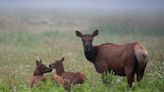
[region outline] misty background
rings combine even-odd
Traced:
[[[149,10],[147,11],[156,10],[164,10],[164,0],[0,0],[0,7],[3,8],[50,8],[61,9],[78,10],[111,10]]]
[[[39,32],[52,31],[74,31],[78,29],[81,30],[87,31],[91,31],[97,29],[103,30],[104,33],[132,33],[136,32],[137,33],[141,32],[145,34],[151,33],[152,34],[164,34],[163,30],[164,24],[164,0],[0,0],[0,31],[13,31],[17,30],[18,31],[30,31],[35,32],[35,31]]]

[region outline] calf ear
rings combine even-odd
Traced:
[[[40,59],[41,60],[37,59],[36,60],[36,65],[42,64],[42,60]]]
[[[62,57],[61,62],[65,61],[64,60],[64,57]]]
[[[40,64],[42,64],[42,59],[40,59]]]
[[[82,37],[83,34],[80,32],[76,30],[76,36],[78,37]]]
[[[39,65],[40,63],[41,62],[37,59],[36,61],[36,65]]]
[[[98,35],[98,31],[100,30],[95,30],[92,35],[93,37]]]

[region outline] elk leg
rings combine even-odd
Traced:
[[[137,82],[141,81],[144,75],[144,72],[146,65],[141,69],[138,69],[137,72]]]
[[[103,73],[108,71],[108,69],[106,65],[107,64],[97,63],[95,64],[94,64],[97,72],[102,74]]]
[[[134,82],[134,77],[135,71],[134,73],[133,69],[132,69],[126,68],[128,69],[125,69],[126,74],[129,87],[132,87],[132,83]]]

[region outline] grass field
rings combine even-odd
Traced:
[[[87,80],[83,87],[73,87],[72,92],[164,92],[164,18],[163,20],[164,14],[159,13],[141,14],[125,14],[110,14],[112,13],[101,14],[93,13],[93,16],[88,13],[75,14],[69,13],[48,11],[44,12],[37,11],[30,11],[22,12],[23,10],[16,11],[12,10],[8,11],[0,10],[1,14],[0,15],[0,92],[64,92],[63,87],[56,84],[50,81],[48,81],[41,86],[31,89],[29,86],[29,81],[33,73],[35,66],[35,62],[36,58],[42,58],[45,64],[49,64],[55,60],[59,59],[63,56],[65,57],[64,66],[67,71],[81,71],[87,73]],[[81,31],[85,33],[90,33],[97,29],[100,30],[99,34],[94,40],[94,45],[109,42],[120,44],[132,42],[139,42],[143,43],[148,50],[150,55],[148,64],[146,68],[145,75],[143,81],[138,85],[135,81],[134,88],[129,88],[127,84],[126,77],[122,77],[109,74],[106,77],[106,81],[110,82],[106,86],[101,79],[101,75],[96,72],[94,67],[92,63],[88,62],[85,58],[83,52],[83,47],[80,39],[75,36],[75,30]],[[46,76],[50,76],[54,73],[51,73]]]

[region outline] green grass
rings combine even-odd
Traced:
[[[109,74],[103,78],[106,82],[106,84],[102,83],[101,75],[96,72],[92,64],[86,60],[83,54],[83,50],[81,40],[74,36],[74,32],[70,33],[64,32],[56,32],[52,31],[46,32],[39,34],[34,33],[25,31],[25,32],[16,31],[14,32],[1,32],[0,39],[1,37],[0,60],[0,70],[1,68],[0,75],[1,73],[0,91],[5,92],[11,91],[22,92],[55,92],[64,92],[63,86],[59,86],[49,81],[36,88],[29,88],[29,81],[35,67],[35,59],[39,57],[43,59],[46,64],[52,63],[55,59],[58,59],[65,55],[66,59],[64,62],[65,69],[71,71],[82,71],[86,73],[88,79],[82,87],[72,87],[72,92],[101,92],[102,90],[105,92],[158,92],[162,92],[163,90],[164,76],[163,72],[164,62],[163,50],[160,49],[160,48],[164,48],[157,44],[163,41],[158,38],[157,36],[156,40],[160,42],[154,44],[150,43],[144,45],[149,49],[150,57],[150,61],[148,64],[144,78],[142,82],[138,84],[135,82],[134,88],[129,88],[127,84],[126,77],[122,77],[113,75],[114,74]],[[129,37],[125,39],[119,39],[120,36],[124,37],[126,35],[118,35],[110,34],[108,38],[106,35],[100,34],[95,40],[94,44],[99,44],[106,41],[114,42],[118,43],[121,42],[125,42],[129,40],[136,40],[140,41],[144,43],[152,42],[148,40],[154,40],[151,35],[144,38],[133,35],[133,37]],[[158,47],[160,52],[156,51],[151,47]]]
[[[7,28],[0,20],[0,92],[65,92],[63,87],[49,80],[37,87],[31,89],[29,86],[29,81],[33,73],[35,66],[35,58],[42,58],[44,63],[47,64],[51,63],[55,60],[59,59],[64,56],[65,57],[64,66],[67,71],[81,71],[86,73],[87,77],[86,81],[82,87],[75,86],[71,88],[72,92],[132,92],[164,92],[164,39],[164,35],[162,23],[163,23],[162,18],[164,17],[142,16],[138,17],[134,16],[117,16],[107,15],[94,17],[90,16],[69,16],[65,15],[58,18],[56,18],[55,14],[44,16],[43,17],[49,21],[52,22],[52,26],[47,24],[34,24],[28,23],[25,19],[32,18],[25,14],[24,16],[19,15],[20,18],[17,18],[14,24],[7,23]],[[94,38],[93,44],[95,45],[103,43],[110,42],[119,44],[133,42],[139,42],[143,43],[148,50],[150,55],[148,64],[145,71],[145,75],[143,80],[139,83],[134,82],[134,88],[129,88],[128,86],[126,77],[116,76],[112,74],[108,74],[101,79],[101,74],[97,73],[94,68],[93,64],[87,61],[83,53],[83,48],[82,44],[81,39],[75,36],[75,29],[68,29],[79,23],[80,26],[76,25],[77,30],[81,31],[84,33],[92,33],[97,27],[100,31],[98,36]],[[31,15],[33,19],[37,19],[39,20],[43,18],[37,17]],[[46,75],[48,76],[53,74],[53,72]],[[8,16],[4,21],[9,20]],[[11,16],[11,20],[14,18]],[[0,17],[3,16],[3,13]],[[56,20],[55,22],[52,21]],[[105,81],[106,83],[102,82]]]

